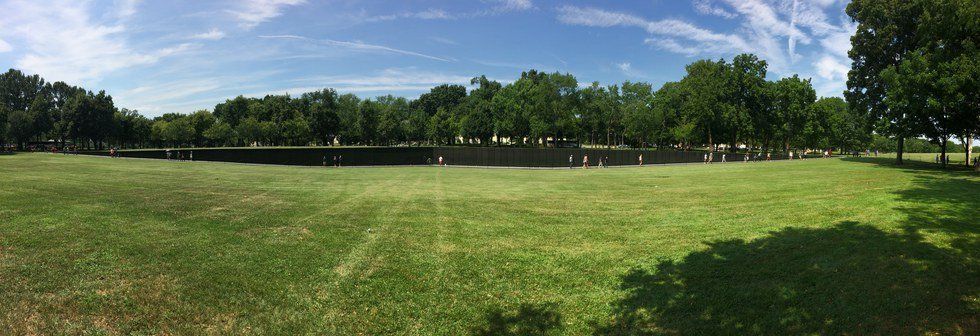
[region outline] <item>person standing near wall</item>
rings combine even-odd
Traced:
[[[643,153],[639,154],[638,159],[639,163],[639,166],[642,166],[643,164],[643,154],[641,154]]]
[[[569,169],[571,169],[573,168],[573,164],[574,160],[573,155],[569,155],[568,160]]]

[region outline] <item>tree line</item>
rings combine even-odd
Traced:
[[[896,139],[897,163],[902,164],[907,139],[923,137],[938,145],[943,155],[949,150],[950,139],[957,137],[966,150],[966,157],[969,164],[972,140],[980,134],[980,21],[980,2],[973,0],[913,0],[895,1],[853,0],[846,8],[846,13],[858,24],[849,55],[852,60],[852,67],[848,75],[846,97],[852,109],[866,113],[876,133]]]
[[[767,81],[767,63],[750,54],[741,54],[731,60],[700,60],[687,65],[685,77],[655,89],[650,83],[634,82],[605,86],[594,83],[582,87],[573,75],[529,70],[507,85],[483,76],[472,78],[470,90],[464,85],[446,84],[437,86],[413,100],[389,95],[365,99],[328,89],[296,95],[270,95],[260,98],[236,97],[217,104],[212,111],[202,110],[188,114],[168,113],[151,120],[132,110],[115,108],[111,96],[56,82],[48,83],[36,75],[27,75],[12,69],[0,76],[0,125],[0,137],[22,146],[28,142],[52,139],[60,143],[69,142],[89,148],[115,146],[124,148],[206,146],[398,145],[553,146],[575,145],[683,148],[737,149],[741,146],[783,151],[793,148],[824,149],[858,149],[870,142],[870,122],[839,97],[818,98],[809,80],[795,76]]]

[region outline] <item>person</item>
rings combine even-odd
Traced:
[[[427,165],[431,165],[432,159],[431,161],[431,157],[427,157],[426,159],[426,163]]]
[[[339,159],[337,155],[333,155],[332,158],[332,166],[337,167],[339,166]]]
[[[722,154],[722,158],[721,162],[725,163],[726,162],[727,162],[726,158],[726,154]]]
[[[439,166],[443,166],[444,165],[444,161],[442,156],[439,156],[438,159],[438,164]]]
[[[601,156],[599,159],[598,169],[599,168],[604,168],[604,160]]]
[[[643,155],[641,154],[640,153],[638,157],[639,165],[640,166],[644,165],[643,164]]]
[[[583,157],[583,169],[588,169],[589,167],[589,161],[588,156],[586,153]]]
[[[193,158],[193,151],[190,151],[189,154],[189,160],[191,161],[195,160]]]
[[[172,160],[172,154],[170,149],[167,149],[166,152],[166,159],[168,160]],[[938,158],[937,156],[937,160],[938,162]]]
[[[703,159],[704,164],[707,164],[708,162],[708,155],[709,154],[705,153]]]
[[[939,164],[939,155],[938,153],[935,157],[935,163],[938,164]]]
[[[766,153],[766,161],[771,161],[771,153]]]
[[[324,154],[321,160],[321,166],[326,167],[327,159],[327,154]]]
[[[341,167],[342,165],[343,158],[342,155],[338,155],[337,162],[337,167]]]
[[[746,153],[743,158],[743,162],[746,162],[746,164],[749,160],[749,155],[751,154]]]
[[[568,160],[569,169],[572,169],[573,165],[574,158],[573,160],[573,155],[569,155]]]
[[[788,156],[788,158],[790,161],[793,160],[793,152],[791,151],[789,151]]]
[[[604,161],[604,165],[607,166],[608,166],[608,156],[605,156],[603,160]]]
[[[713,163],[713,152],[709,152],[708,158],[708,162],[709,164]]]

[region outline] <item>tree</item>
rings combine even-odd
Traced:
[[[730,67],[729,85],[730,101],[732,108],[727,110],[727,114],[723,116],[728,132],[728,136],[731,151],[735,151],[739,141],[760,133],[762,138],[771,137],[770,126],[767,122],[767,113],[771,111],[765,109],[769,103],[766,96],[767,83],[765,78],[767,73],[767,62],[759,59],[754,55],[750,54],[740,54],[734,58]],[[758,141],[761,139],[752,139]]]
[[[777,135],[782,141],[783,148],[787,153],[793,143],[805,146],[802,142],[800,137],[808,120],[812,119],[810,105],[816,101],[816,93],[811,84],[809,79],[802,79],[796,75],[781,79],[774,83],[772,92],[773,106],[775,110],[774,118],[777,122],[773,125]]]
[[[852,67],[848,74],[846,98],[853,109],[866,113],[874,123],[875,129],[879,134],[898,137],[896,162],[902,165],[903,159],[904,140],[922,133],[914,116],[916,112],[915,108],[909,104],[910,100],[899,97],[890,97],[888,92],[896,92],[883,77],[884,72],[901,64],[910,51],[917,49],[918,37],[915,31],[921,19],[923,0],[900,1],[854,0],[846,6],[846,12],[858,25],[855,35],[851,38],[852,46],[848,54],[852,61]]]
[[[309,104],[307,118],[312,136],[316,138],[321,144],[332,145],[337,135],[340,122],[338,114],[338,94],[332,89],[323,89],[323,90],[310,93],[304,93],[301,98]]]
[[[356,96],[352,94],[343,94],[338,99],[338,108],[337,112],[339,124],[338,134],[341,144],[349,145],[361,142],[362,137],[358,123],[360,115],[360,99]]]
[[[237,135],[232,127],[227,123],[222,121],[218,121],[209,128],[203,134],[210,142],[212,145],[221,146],[227,146],[234,145],[237,141]]]
[[[659,137],[659,132],[663,123],[663,111],[655,111],[652,106],[653,102],[653,94],[651,84],[641,82],[637,83],[625,82],[622,87],[622,107],[623,115],[624,135],[633,139],[638,146],[645,147],[649,139],[655,139]]]
[[[714,61],[700,60],[686,66],[687,74],[681,81],[685,92],[685,99],[682,110],[688,122],[693,122],[701,134],[705,135],[709,150],[713,150],[717,140],[717,136],[722,133],[722,115],[730,114],[729,110],[734,107],[728,102],[727,78],[728,68],[724,60]]]
[[[26,144],[33,134],[33,120],[28,112],[16,110],[8,114],[7,119],[7,131],[9,135],[17,144],[19,149],[23,150]]]

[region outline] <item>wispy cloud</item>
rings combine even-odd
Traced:
[[[8,52],[12,50],[12,46],[8,43],[1,39],[0,40],[0,53]]]
[[[328,39],[315,39],[294,35],[263,35],[259,38],[274,39],[280,39],[304,41],[321,45],[341,47],[361,51],[368,51],[388,53],[419,57],[434,60],[446,62],[454,62],[452,59],[428,55],[416,52],[393,48],[380,45],[369,44],[357,41],[343,41]]]
[[[620,70],[623,74],[629,77],[633,77],[642,78],[646,77],[645,75],[638,71],[633,68],[630,62],[624,62],[615,64],[616,68]]]
[[[217,28],[213,28],[208,31],[203,33],[196,34],[191,36],[192,39],[211,40],[217,40],[221,39],[225,37],[225,33]]]
[[[443,37],[433,36],[428,38],[431,40],[440,43],[448,45],[459,45],[459,43],[451,39],[445,38]]]
[[[283,8],[303,4],[307,0],[244,0],[237,3],[238,8],[226,10],[230,13],[239,21],[241,26],[246,29],[250,29],[260,24],[278,16],[282,15]]]
[[[142,0],[115,0],[114,5],[116,11],[115,12],[118,18],[125,19],[135,15],[137,11],[137,7]]]
[[[289,94],[294,95],[326,88],[333,88],[340,92],[351,93],[386,93],[390,92],[411,93],[420,93],[428,90],[437,85],[446,84],[456,84],[468,86],[473,76],[465,75],[457,75],[421,70],[414,68],[389,68],[370,75],[339,75],[317,76],[303,78],[292,81],[297,84],[281,88],[251,93],[246,96],[260,97],[269,94]]]
[[[645,29],[648,33],[668,38],[648,39],[644,42],[664,46],[671,50],[689,50],[698,49],[713,52],[744,52],[752,49],[742,37],[737,35],[717,33],[690,23],[674,19],[654,20],[649,20],[630,14],[609,11],[593,8],[583,8],[571,6],[565,6],[558,9],[558,20],[567,24],[600,27],[611,27],[615,26],[634,27]],[[689,46],[681,46],[675,38],[683,39],[694,44]]]
[[[0,36],[21,42],[26,51],[15,62],[16,67],[31,73],[37,73],[47,78],[80,84],[101,79],[104,75],[117,70],[154,63],[162,58],[175,55],[193,48],[194,44],[184,44],[153,50],[138,50],[129,45],[125,35],[126,27],[119,22],[99,22],[92,18],[87,2],[66,1],[49,2],[13,1],[0,4],[0,12],[19,14],[4,22],[6,26],[0,31]]]
[[[730,19],[736,17],[737,15],[727,10],[714,5],[708,0],[694,0],[692,3],[695,9],[698,13],[717,16]]]
[[[524,11],[530,10],[535,8],[534,3],[530,0],[488,0],[484,1],[493,4],[489,8],[473,11],[458,13],[454,13],[439,9],[432,8],[421,11],[409,11],[400,13],[362,17],[359,19],[364,22],[370,22],[389,21],[399,19],[445,20],[452,20],[492,16],[506,13]]]

